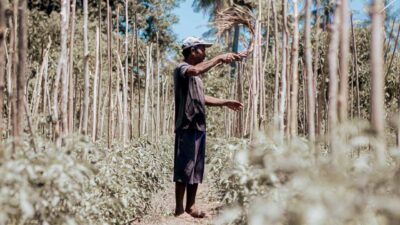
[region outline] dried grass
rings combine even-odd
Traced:
[[[251,36],[250,44],[248,46],[245,52],[250,53],[253,49],[254,45],[255,35],[256,35],[254,25],[255,17],[252,12],[249,8],[236,5],[233,6],[228,8],[224,10],[217,13],[214,25],[217,31],[217,37],[222,37],[224,33],[230,31],[234,26],[238,25],[242,25],[248,29]]]

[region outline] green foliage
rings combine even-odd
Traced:
[[[380,166],[375,160],[373,147],[377,143],[367,123],[360,122],[342,125],[336,132],[335,148],[330,154],[326,148],[327,142],[322,140],[314,147],[304,139],[298,138],[282,142],[273,135],[259,134],[250,145],[243,142],[235,146],[217,145],[216,150],[224,162],[220,163],[214,163],[215,184],[221,191],[222,200],[232,206],[222,213],[216,224],[250,224],[254,225],[281,224],[383,224],[391,225],[396,224],[400,217],[400,197],[398,176],[400,169],[398,149],[388,146],[387,151],[388,159],[386,165]],[[220,170],[226,171],[218,176]]]
[[[66,142],[65,147],[57,148],[40,140],[36,140],[40,150],[36,154],[31,148],[28,142],[25,142],[13,152],[11,143],[3,143],[0,158],[0,183],[1,187],[0,198],[0,203],[2,210],[0,214],[0,224],[126,224],[144,215],[150,206],[150,198],[153,193],[162,189],[172,170],[172,150],[170,146],[171,140],[163,139],[161,143],[153,144],[140,140],[131,143],[127,146],[115,145],[112,150],[106,148],[104,143],[90,144],[80,137],[70,137]]]

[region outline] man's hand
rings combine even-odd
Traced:
[[[226,106],[231,109],[235,111],[238,111],[243,109],[243,104],[241,102],[234,100],[226,100],[226,103],[225,101],[224,106]]]
[[[241,60],[243,56],[241,54],[233,53],[225,53],[227,54],[223,54],[219,56],[221,61],[221,62],[229,64],[229,63],[233,63],[232,62]]]

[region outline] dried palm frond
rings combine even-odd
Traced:
[[[253,50],[253,45],[255,37],[255,30],[254,25],[255,17],[252,12],[249,8],[240,6],[239,5],[235,5],[222,11],[217,13],[214,23],[217,33],[216,32],[217,37],[221,37],[225,32],[230,30],[233,27],[240,24],[249,29],[251,37],[250,43],[246,51],[248,53]]]

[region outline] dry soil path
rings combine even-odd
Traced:
[[[198,219],[194,218],[187,214],[184,215],[177,218],[173,215],[175,203],[174,196],[174,183],[171,182],[166,189],[154,195],[152,199],[152,208],[149,213],[141,221],[133,223],[133,225],[193,225],[206,225],[211,224],[217,213],[217,209],[221,206],[221,203],[216,201],[211,200],[210,195],[214,190],[211,189],[207,182],[199,185],[198,194],[196,204],[199,209],[204,210],[208,212],[209,218]]]

